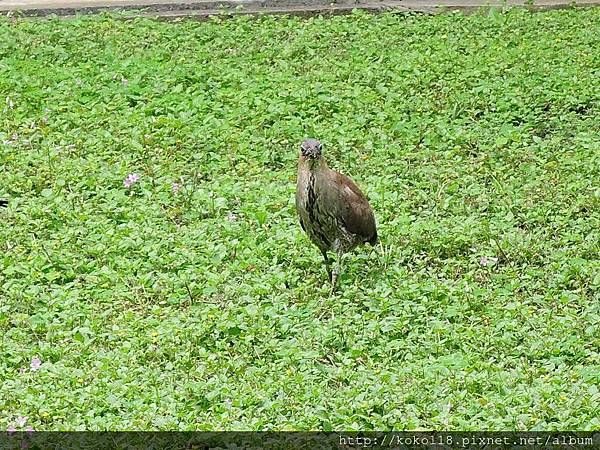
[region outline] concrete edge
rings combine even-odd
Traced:
[[[208,20],[214,17],[228,18],[238,15],[285,15],[306,17],[315,16],[331,16],[349,14],[358,9],[374,13],[388,12],[433,14],[455,12],[469,14],[494,8],[503,10],[516,7],[534,11],[600,6],[600,0],[579,4],[575,2],[558,0],[550,3],[537,4],[486,4],[482,0],[480,4],[462,4],[446,6],[437,6],[434,1],[425,1],[421,4],[409,3],[404,5],[402,0],[396,0],[333,4],[327,4],[326,0],[321,4],[304,5],[262,6],[260,2],[250,2],[244,5],[204,9],[201,4],[192,2],[162,3],[158,0],[156,4],[139,5],[133,1],[129,5],[63,6],[58,2],[56,6],[48,7],[3,9],[0,5],[0,15],[23,17],[46,17],[55,15],[66,18],[74,18],[80,15],[96,14],[110,12],[118,14],[117,18],[128,20],[138,18],[154,18],[160,20],[180,20],[185,18],[195,20]]]

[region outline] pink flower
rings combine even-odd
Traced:
[[[125,187],[128,188],[129,188],[140,179],[139,175],[135,173],[132,173],[128,175],[128,176],[123,182]]]
[[[15,433],[16,429],[13,424],[9,424],[7,428],[8,435],[9,434]]]
[[[36,357],[34,358],[33,358],[30,364],[30,367],[32,371],[37,371],[40,367],[42,363],[40,359]]]
[[[496,257],[490,257],[484,256],[480,258],[480,265],[484,266],[491,266],[495,264],[498,260],[498,258]]]
[[[172,185],[172,189],[173,193],[177,193],[180,188],[181,188],[181,184],[176,182],[173,182]]]
[[[19,368],[19,374],[22,374],[20,375],[24,374],[26,369],[24,367],[20,367],[22,368]]]
[[[27,426],[29,427],[26,427],[25,431],[30,434],[34,432],[35,431],[31,426]]]
[[[22,427],[26,424],[27,420],[27,417],[20,416],[15,419],[16,424],[20,427]]]

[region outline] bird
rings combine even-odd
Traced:
[[[373,210],[365,196],[358,187],[349,177],[329,168],[322,154],[322,146],[318,139],[308,138],[301,143],[298,162],[298,169],[295,201],[297,214],[302,228],[311,240],[321,251],[331,283],[331,294],[335,291],[344,254],[365,243],[376,245],[378,238],[376,223]],[[337,257],[333,270],[331,270],[331,261],[328,256],[328,252],[335,252]]]

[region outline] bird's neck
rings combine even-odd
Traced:
[[[310,172],[314,173],[323,171],[327,171],[328,169],[327,163],[323,157],[320,157],[312,159],[307,159],[306,162],[308,168]]]

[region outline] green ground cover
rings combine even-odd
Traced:
[[[107,429],[600,429],[600,182],[600,9],[428,16],[356,14],[328,19],[267,18],[171,23],[98,17],[45,21],[2,19],[0,23],[0,197],[10,201],[0,214],[0,428],[30,426],[38,430]],[[296,159],[300,141],[307,136],[320,138],[331,166],[353,177],[367,194],[376,212],[382,246],[361,248],[348,257],[338,292],[331,297],[321,257],[298,226],[293,203]]]

